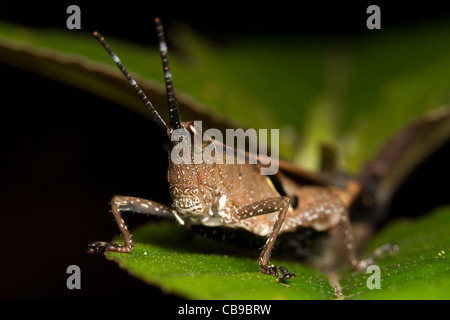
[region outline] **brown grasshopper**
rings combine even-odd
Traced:
[[[316,185],[302,185],[280,172],[273,176],[265,176],[260,174],[261,163],[253,164],[232,164],[206,163],[176,164],[169,156],[168,177],[170,193],[173,202],[172,207],[141,198],[115,195],[111,201],[111,209],[124,240],[124,245],[106,242],[94,242],[88,245],[87,253],[92,253],[102,250],[128,253],[132,251],[134,243],[121,214],[128,211],[176,219],[180,224],[187,225],[222,226],[233,228],[242,228],[258,236],[268,237],[259,258],[259,264],[263,273],[277,277],[277,281],[290,278],[295,275],[282,266],[274,266],[269,262],[274,244],[279,234],[294,231],[301,227],[309,227],[319,231],[340,227],[344,230],[344,241],[350,264],[353,268],[361,268],[370,262],[357,260],[348,210],[360,191],[359,182],[350,180],[339,186],[330,185],[326,180],[314,179]],[[141,89],[103,38],[97,31],[94,35],[107,51],[150,112],[152,119],[163,131],[167,137],[169,154],[181,142],[170,139],[176,129],[185,129],[192,141],[201,133],[192,122],[181,122],[167,55],[167,47],[161,22],[157,17],[155,21],[163,67],[169,108],[169,125],[165,123]],[[201,151],[216,141],[212,139],[203,143]],[[274,187],[274,178],[282,187],[282,191]],[[197,151],[192,148],[190,158]],[[288,169],[293,167],[285,165]]]

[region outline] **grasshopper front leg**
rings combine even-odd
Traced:
[[[173,218],[172,209],[168,206],[148,200],[136,197],[114,195],[111,201],[111,210],[122,236],[124,240],[124,245],[121,245],[114,243],[99,241],[93,242],[89,244],[86,253],[92,253],[97,252],[102,250],[126,253],[130,253],[134,247],[134,243],[126,225],[122,217],[122,212],[130,211],[132,212],[150,215]]]
[[[259,258],[259,264],[263,273],[278,277],[277,278],[277,282],[283,279],[288,279],[295,276],[295,274],[289,272],[289,270],[282,266],[277,266],[269,265],[270,256],[277,237],[280,233],[281,228],[286,217],[286,215],[290,205],[290,198],[286,196],[283,197],[278,197],[266,199],[249,205],[244,206],[238,209],[237,212],[241,219],[245,219],[260,215],[276,212],[279,212],[278,216]],[[282,275],[279,275],[280,271]]]

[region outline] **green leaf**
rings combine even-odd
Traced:
[[[296,274],[296,278],[282,283],[276,282],[274,277],[261,274],[257,262],[258,251],[239,248],[223,242],[204,238],[199,235],[189,235],[184,227],[165,222],[148,224],[135,230],[134,238],[137,243],[131,254],[107,253],[107,258],[117,262],[124,269],[146,282],[160,287],[165,292],[192,299],[339,299],[326,274],[296,263],[273,260],[273,264],[281,264]],[[440,209],[426,217],[415,220],[402,219],[390,225],[379,233],[372,242],[367,250],[366,257],[377,247],[386,243],[396,243],[401,250],[396,254],[382,256],[375,262],[381,268],[381,289],[370,290],[366,285],[369,275],[364,270],[358,271],[345,270],[338,275],[341,291],[345,298],[356,299],[450,299],[450,262],[448,257],[450,252],[450,207]]]
[[[371,252],[377,247],[386,243],[396,243],[399,247],[399,253],[386,256],[376,263],[380,268],[381,274],[381,289],[375,289],[371,290],[365,285],[370,274],[349,272],[343,275],[340,280],[342,292],[347,298],[362,299],[450,299],[450,206],[436,210],[427,216],[417,220],[401,219],[389,225],[378,234],[372,242],[367,251]]]
[[[115,261],[123,268],[144,281],[158,286],[167,293],[174,293],[190,299],[333,299],[335,290],[329,285],[327,277],[319,272],[301,265],[290,263],[282,264],[297,275],[294,281],[282,284],[276,282],[274,277],[261,274],[257,261],[258,251],[234,247],[224,242],[217,241],[195,235],[190,238],[185,227],[179,226],[172,222],[147,224],[134,231],[134,238],[137,243],[131,254],[121,254],[108,252],[105,256]]]

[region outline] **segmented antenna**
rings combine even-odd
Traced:
[[[164,73],[168,102],[169,110],[169,124],[172,129],[177,129],[181,127],[180,122],[180,117],[178,103],[175,95],[173,83],[168,60],[167,51],[167,45],[165,39],[163,26],[158,16],[155,20],[157,34],[159,42],[159,49],[162,61]]]
[[[163,131],[166,135],[168,134],[167,130],[167,126],[163,119],[160,116],[147,97],[128,71],[121,62],[119,58],[113,51],[102,35],[98,32],[96,30],[93,34],[108,53],[124,75],[127,79],[130,84],[135,90],[149,111],[151,116],[153,120]]]

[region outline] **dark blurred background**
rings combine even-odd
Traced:
[[[3,238],[0,297],[4,299],[27,298],[176,298],[131,277],[100,255],[87,255],[83,253],[89,241],[109,239],[119,232],[109,210],[108,202],[113,194],[134,195],[165,203],[170,203],[166,179],[167,157],[161,145],[158,130],[147,120],[122,107],[48,79],[0,64],[1,94],[1,114],[0,121],[2,166],[0,171],[1,231]],[[155,42],[153,18],[158,15],[166,25],[175,20],[181,20],[214,41],[229,40],[237,33],[301,34],[319,37],[344,37],[371,32],[386,32],[395,27],[412,25],[449,17],[448,6],[429,1],[419,6],[413,2],[363,1],[347,4],[336,2],[288,3],[198,2],[124,2],[120,3],[79,1],[73,2],[61,1],[57,3],[27,2],[9,2],[0,4],[0,20],[13,22],[35,28],[50,27],[66,30],[66,8],[73,3],[81,7],[82,31],[89,32],[98,29],[104,34],[147,44]],[[375,3],[381,7],[381,30],[369,31],[366,27],[366,7]],[[66,286],[66,269],[71,263],[81,267],[81,290],[68,290]],[[448,145],[415,180],[417,185],[429,177],[431,168],[448,163]],[[131,226],[146,220],[138,216],[125,218]],[[406,199],[412,194],[404,191]]]
[[[239,1],[214,2],[209,1],[187,2],[151,1],[138,1],[115,3],[104,1],[61,1],[57,3],[40,3],[31,2],[9,2],[1,4],[0,19],[15,22],[33,27],[48,27],[66,29],[67,7],[72,4],[80,6],[82,13],[82,27],[84,31],[99,29],[105,34],[112,35],[135,41],[148,41],[153,30],[153,17],[158,16],[167,24],[174,20],[181,20],[199,31],[218,37],[217,33],[232,34],[236,32],[290,33],[313,35],[344,35],[368,32],[366,25],[368,6],[374,4],[380,7],[382,14],[382,29],[388,30],[398,25],[407,26],[448,17],[448,4],[434,1],[418,4],[407,1],[358,1],[352,3],[344,3],[333,1],[310,1],[298,3],[288,2],[266,3],[246,3]]]

